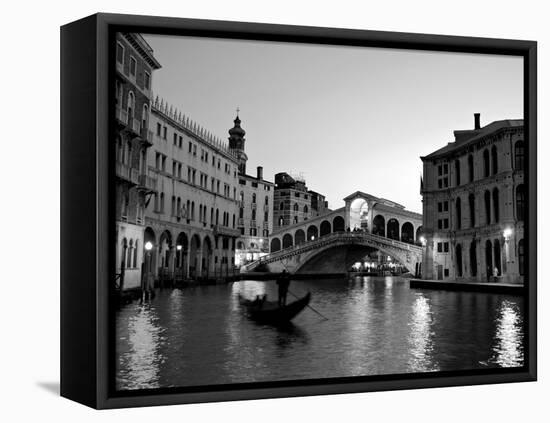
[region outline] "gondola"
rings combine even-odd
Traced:
[[[287,324],[306,307],[307,307],[311,299],[311,294],[308,292],[305,296],[284,306],[279,307],[278,302],[274,301],[268,301],[264,299],[249,300],[243,297],[239,294],[239,299],[240,303],[245,309],[249,317],[253,320],[262,323],[277,325],[282,325]]]

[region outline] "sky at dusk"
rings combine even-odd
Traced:
[[[257,166],[264,166],[264,178],[273,181],[274,174],[282,171],[304,174],[308,188],[326,195],[332,209],[343,206],[342,198],[359,190],[400,203],[412,211],[423,212],[418,183],[423,169],[420,158],[453,141],[453,129],[473,129],[474,113],[481,113],[482,126],[496,120],[523,118],[523,60],[519,57],[300,44],[144,35],[162,66],[153,76],[153,92],[214,134],[226,141],[238,106],[242,125],[246,132],[247,173],[255,175]]]

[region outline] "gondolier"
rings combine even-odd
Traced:
[[[285,269],[277,280],[276,282],[278,286],[278,302],[279,306],[283,306],[287,304],[286,303],[287,295],[290,283],[290,276],[287,270]]]

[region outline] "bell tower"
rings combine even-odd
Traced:
[[[234,121],[234,127],[229,130],[229,147],[230,151],[236,155],[238,162],[239,173],[244,175],[246,172],[246,163],[248,158],[244,150],[245,148],[245,139],[244,137],[246,132],[240,127],[241,121],[238,114],[240,109],[237,109],[237,115]]]

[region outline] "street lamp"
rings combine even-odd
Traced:
[[[149,282],[149,277],[151,262],[151,251],[153,247],[152,241],[147,241],[144,246],[146,252],[145,256],[144,275],[142,275],[142,301],[149,298],[149,289],[150,291]]]
[[[505,228],[503,232],[504,239],[507,241],[509,240],[513,232],[514,231],[510,228]]]
[[[182,249],[182,245],[177,245],[176,247],[177,251],[181,251]]]
[[[420,239],[420,241],[423,247],[427,246],[426,245],[426,238],[423,236],[421,236]]]

